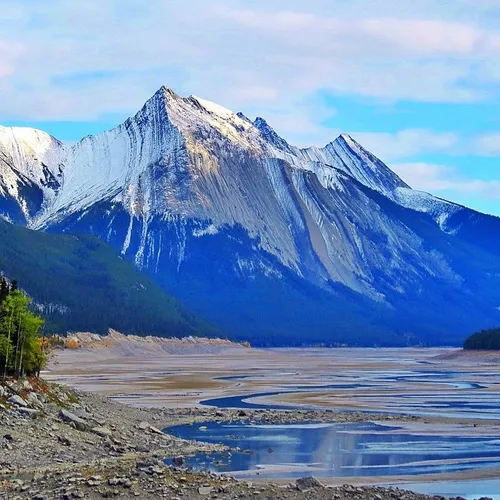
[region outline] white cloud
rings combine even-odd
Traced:
[[[450,153],[460,141],[459,135],[452,132],[435,132],[423,129],[406,129],[393,134],[389,133],[355,132],[350,134],[366,148],[385,161],[390,161],[399,160],[414,156],[424,152],[426,153],[445,152]]]
[[[94,119],[106,113],[129,113],[134,111],[162,84],[167,84],[184,94],[195,93],[235,109],[251,110],[263,115],[275,114],[284,124],[306,120],[312,142],[319,143],[332,131],[322,125],[322,117],[306,113],[301,101],[321,91],[341,95],[360,95],[378,99],[438,102],[475,102],[499,93],[490,86],[499,80],[493,68],[500,66],[500,30],[496,29],[494,5],[472,7],[468,0],[457,0],[452,4],[427,0],[412,2],[390,0],[308,1],[289,0],[283,10],[283,2],[258,0],[250,4],[241,0],[219,0],[217,4],[200,0],[152,0],[140,3],[130,0],[92,0],[73,2],[62,0],[22,3],[7,0],[2,3],[3,18],[0,14],[0,32],[8,46],[24,45],[27,49],[9,60],[0,48],[0,90],[2,94],[1,118],[34,119]]]
[[[20,57],[23,52],[23,44],[16,42],[5,42],[0,39],[0,79],[8,77],[14,74],[15,70],[16,59]]]
[[[391,164],[391,168],[406,182],[415,189],[436,193],[444,192],[453,194],[453,199],[459,199],[464,195],[472,196],[492,200],[500,200],[500,181],[494,180],[487,180],[473,179],[465,176],[452,167],[420,162],[415,163],[407,163]]]
[[[500,132],[495,133],[490,133],[482,135],[476,138],[473,142],[473,147],[472,149],[474,153],[483,156],[500,156]]]

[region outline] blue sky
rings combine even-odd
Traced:
[[[500,215],[500,0],[313,0],[304,1],[251,0],[148,0],[87,0],[81,3],[64,0],[0,0],[0,124],[35,126],[69,141],[112,127],[136,111],[164,83],[183,95],[196,94],[253,117],[263,115],[285,138],[299,145],[327,144],[341,132],[348,132],[400,174],[410,185],[489,213]]]

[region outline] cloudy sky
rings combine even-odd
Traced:
[[[411,185],[483,211],[500,215],[500,0],[174,0],[0,0],[0,123],[4,125],[27,125],[41,128],[63,139],[71,140],[112,127],[134,112],[164,83],[182,95],[196,94],[253,117],[264,116],[286,139],[301,145],[325,145],[341,131],[349,133],[398,172]]]

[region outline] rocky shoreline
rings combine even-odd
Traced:
[[[92,393],[85,393],[62,386],[32,379],[22,382],[12,381],[0,386],[0,499],[35,500],[89,498],[190,499],[205,498],[244,499],[290,499],[417,500],[431,498],[396,488],[387,489],[348,486],[328,488],[310,477],[285,486],[274,484],[253,484],[206,472],[196,472],[183,468],[183,457],[190,454],[224,450],[222,446],[183,440],[163,433],[162,429],[169,425],[206,420],[226,421],[243,420],[272,423],[285,423],[303,421],[351,421],[366,420],[367,416],[350,413],[254,410],[248,411],[205,409],[146,409],[130,407]],[[175,459],[176,466],[165,466],[165,458]],[[395,417],[377,415],[378,420]]]

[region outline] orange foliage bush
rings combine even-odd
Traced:
[[[78,340],[74,338],[67,338],[64,344],[65,348],[70,349],[77,349],[81,347],[81,346]]]

